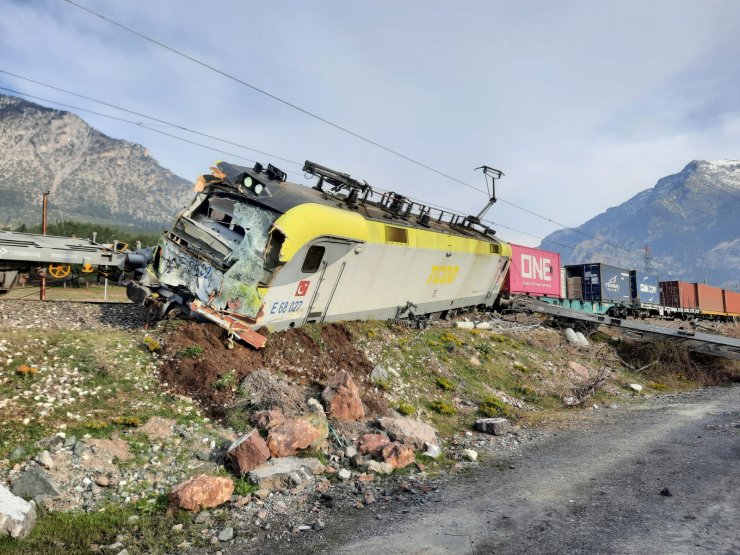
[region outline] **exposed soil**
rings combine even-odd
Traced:
[[[166,361],[161,370],[161,379],[177,392],[197,399],[210,416],[218,418],[224,416],[224,409],[236,400],[236,387],[223,387],[224,382],[238,386],[248,374],[261,369],[282,373],[319,396],[330,376],[339,370],[346,370],[351,374],[360,391],[370,417],[380,416],[388,413],[387,401],[375,391],[369,379],[373,365],[354,344],[351,332],[343,324],[329,324],[319,327],[301,328],[273,334],[264,349],[256,350],[235,342],[229,349],[226,331],[214,324],[187,322],[168,335],[164,346]],[[188,348],[203,349],[195,356],[187,357]],[[310,336],[314,331],[317,338]]]

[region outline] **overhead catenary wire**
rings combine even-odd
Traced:
[[[5,87],[0,87],[1,90],[25,97],[41,101],[92,114],[98,116],[131,124],[168,137],[222,154],[250,162],[255,163],[258,161],[233,153],[229,152],[182,137],[157,129],[151,127],[142,123],[88,109],[33,95]],[[289,173],[300,175],[299,173],[286,170]]]
[[[343,126],[255,85],[173,47],[78,3],[73,0],[63,0],[67,3],[75,7],[141,38],[155,45],[205,68],[265,96],[345,133],[436,174],[471,189],[487,195],[489,193],[447,173],[437,169]],[[602,243],[633,254],[634,253],[606,240],[589,234],[561,223],[555,220],[514,203],[498,197],[501,202],[561,227]]]
[[[109,107],[134,115],[141,117],[191,133],[234,146],[299,166],[303,165],[299,162],[295,161],[264,151],[229,140],[225,139],[200,131],[189,128],[183,125],[167,121],[157,117],[149,115],[101,100],[76,92],[49,84],[2,69],[0,69],[1,73],[41,86]]]

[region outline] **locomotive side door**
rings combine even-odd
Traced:
[[[302,279],[311,281],[313,292],[309,291],[310,297],[310,303],[304,323],[323,322],[329,311],[336,290],[345,268],[346,262],[344,256],[355,246],[348,242],[332,239],[325,239],[316,242],[309,247],[301,269]]]

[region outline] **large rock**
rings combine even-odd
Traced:
[[[415,462],[414,450],[410,445],[394,442],[389,444],[383,449],[382,454],[383,460],[394,468],[403,468]]]
[[[309,422],[303,419],[291,419],[286,421],[281,425],[269,431],[267,445],[272,456],[277,457],[285,457],[294,455],[300,450],[309,447],[320,435],[319,431]]]
[[[321,462],[314,458],[282,457],[284,458],[274,458],[249,473],[249,479],[260,487],[260,489],[269,490],[283,489],[297,486],[312,480],[314,476],[323,473],[325,468]]]
[[[390,442],[389,438],[384,434],[364,434],[360,440],[359,445],[359,452],[365,455],[369,455],[374,458],[379,458],[382,454],[383,450]]]
[[[322,394],[322,398],[326,407],[327,412],[331,418],[350,421],[363,419],[365,415],[365,411],[357,388],[348,372],[341,370],[332,376]]]
[[[32,466],[25,471],[21,476],[12,483],[11,490],[13,494],[28,500],[35,499],[38,497],[50,496],[55,497],[59,495],[58,489],[48,476],[37,466]]]
[[[210,508],[218,506],[229,500],[234,490],[234,484],[230,478],[213,476],[202,474],[173,487],[169,495],[170,507],[179,508],[191,511],[198,511],[205,508]]]
[[[475,429],[481,432],[496,435],[503,435],[512,429],[509,421],[505,418],[483,418],[481,419],[477,419],[475,423]]]
[[[251,417],[250,421],[256,428],[264,430],[270,430],[281,425],[285,421],[285,417],[280,409],[275,409],[271,410],[263,410],[255,412]]]
[[[36,519],[36,512],[34,506],[20,497],[15,495],[3,485],[0,485],[0,536],[9,535],[13,538],[24,538],[29,534],[35,523]]]
[[[436,434],[436,430],[431,426],[425,423],[415,419],[399,417],[383,417],[378,420],[379,424],[389,435],[394,440],[411,445],[417,449],[424,449],[425,443],[432,444],[439,444]]]
[[[230,446],[227,452],[227,458],[236,472],[240,475],[244,475],[255,468],[265,463],[270,458],[271,454],[267,444],[256,429],[248,434],[246,434]]]

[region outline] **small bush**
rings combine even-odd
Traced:
[[[450,345],[460,346],[464,344],[464,341],[452,334],[453,333],[445,332],[441,334],[440,339],[443,343],[452,344]]]
[[[439,376],[441,377],[437,377],[436,382],[437,386],[446,391],[451,391],[455,389],[455,384],[450,380],[443,376]]]
[[[233,388],[236,384],[237,379],[235,370],[231,370],[221,375],[214,383],[214,387],[219,390],[224,389],[229,389]]]
[[[17,374],[24,376],[34,375],[38,373],[38,368],[34,367],[24,364],[23,364],[17,368],[16,371]]]
[[[374,385],[383,391],[389,391],[391,388],[390,380],[386,379],[387,380],[375,380]]]
[[[510,409],[504,402],[497,398],[492,396],[489,396],[479,403],[478,411],[482,416],[491,418],[494,417],[503,417],[510,418],[512,415]]]
[[[513,367],[513,368],[522,372],[528,372],[528,368],[523,364],[519,362],[514,362]]]
[[[259,486],[253,484],[244,478],[238,478],[233,480],[234,484],[234,494],[242,496],[250,494],[255,492],[259,490]]]
[[[401,401],[397,407],[398,412],[405,416],[409,416],[416,413],[416,407],[409,403]]]
[[[430,404],[430,408],[436,412],[446,415],[453,415],[457,414],[457,411],[453,405],[443,400],[435,400]]]
[[[118,425],[126,427],[138,427],[142,425],[141,419],[137,417],[123,417],[119,416],[112,419],[112,423]]]
[[[189,346],[183,349],[179,353],[179,358],[187,358],[194,359],[200,357],[204,351],[203,347],[196,345],[192,345],[194,346]]]
[[[150,336],[146,336],[143,341],[143,342],[147,349],[151,352],[157,352],[161,350],[161,346],[159,342]]]

